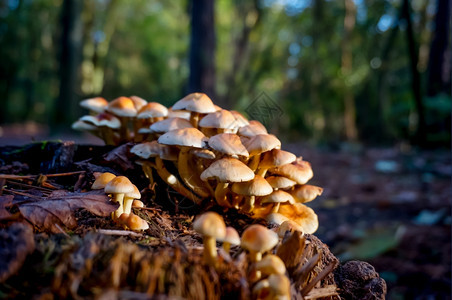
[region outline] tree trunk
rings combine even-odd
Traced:
[[[342,56],[341,71],[345,78],[349,77],[352,71],[352,43],[351,39],[353,30],[355,26],[356,16],[356,8],[353,0],[345,0],[344,34],[342,42]],[[356,109],[354,95],[351,87],[347,84],[347,80],[345,80],[344,89],[344,118],[345,134],[348,141],[356,141],[358,136],[356,124]]]
[[[449,0],[437,0],[437,10],[435,18],[435,28],[431,44],[428,68],[428,73],[427,96],[433,96],[440,92],[450,93],[450,66],[446,65],[450,62],[450,49],[448,52],[447,50],[450,39],[449,38],[449,24],[450,10],[451,8]],[[449,60],[446,59],[446,55],[449,55]]]
[[[53,119],[54,125],[66,125],[76,120],[79,115],[80,109],[78,104],[79,100],[78,92],[79,84],[79,71],[82,53],[82,29],[83,25],[81,17],[83,6],[83,0],[64,0],[62,10],[61,20],[62,30],[61,36],[60,71],[60,86],[59,97],[56,104]]]
[[[191,38],[189,64],[190,70],[188,88],[188,92],[203,92],[209,95],[210,97],[215,98],[215,39],[214,16],[214,0],[191,0]]]
[[[412,79],[412,90],[415,101],[416,110],[418,119],[416,132],[415,135],[415,142],[420,145],[423,145],[425,142],[426,131],[425,116],[425,111],[424,106],[422,101],[421,82],[420,74],[417,68],[418,60],[418,48],[414,39],[414,34],[413,27],[411,19],[410,10],[410,4],[408,0],[404,0],[402,6],[402,16],[405,20],[407,25],[406,32],[409,53],[411,73]]]

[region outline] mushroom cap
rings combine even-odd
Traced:
[[[269,151],[276,148],[280,148],[281,147],[281,143],[279,139],[277,139],[275,135],[269,134],[259,134],[252,137],[244,144],[248,151],[251,157],[252,156],[259,154],[263,152]]]
[[[132,205],[132,207],[141,208],[145,207],[144,206],[144,203],[142,201],[138,200],[133,200]]]
[[[172,110],[185,110],[204,114],[209,113],[217,111],[216,110],[212,101],[206,94],[202,93],[191,93],[175,103],[172,107]]]
[[[99,127],[104,126],[115,129],[120,128],[121,124],[120,120],[116,117],[113,115],[106,112],[104,112],[95,116],[89,115],[85,115],[79,119],[85,122],[91,123]]]
[[[295,203],[295,201],[291,194],[288,193],[282,190],[275,190],[270,194],[262,198],[261,201],[262,204],[267,203],[282,203],[287,202],[293,204],[291,203]]]
[[[156,141],[155,140],[151,142],[145,142],[134,145],[130,150],[131,153],[136,155],[141,158],[146,159],[153,157],[158,156],[160,152],[160,144]]]
[[[172,110],[172,108],[168,108],[168,118],[172,118],[176,117],[181,118],[186,120],[190,120],[190,118],[191,112],[183,110]]]
[[[273,274],[268,277],[269,286],[272,294],[276,296],[284,296],[288,297],[285,299],[291,299],[291,296],[290,281],[287,277],[287,276],[279,274]],[[275,297],[275,299],[281,299],[283,298]]]
[[[150,127],[151,131],[157,133],[163,133],[168,132],[172,130],[187,128],[191,128],[193,127],[191,123],[188,120],[177,117],[171,117],[173,118],[169,118],[153,123]]]
[[[85,99],[80,102],[80,106],[91,111],[98,113],[100,113],[104,111],[108,104],[108,102],[105,98],[101,97],[95,97],[93,98]]]
[[[213,128],[230,129],[236,128],[236,120],[233,114],[227,110],[223,109],[222,110],[213,112],[208,114],[201,119],[198,123],[199,127],[209,128]]]
[[[295,184],[296,186],[296,182],[292,180],[282,176],[270,176],[266,178],[267,182],[271,185],[273,189],[286,189],[294,186]]]
[[[206,169],[201,173],[200,178],[204,181],[211,179],[215,179],[220,182],[236,182],[249,181],[253,179],[255,175],[253,171],[247,166],[243,163],[237,159],[233,158],[223,158],[214,162]]]
[[[231,188],[233,192],[240,195],[251,196],[263,196],[268,195],[273,192],[273,190],[269,183],[260,175],[256,175],[251,181],[241,182],[234,183]]]
[[[134,103],[130,98],[121,96],[115,99],[108,104],[106,110],[112,113],[117,116],[122,117],[132,117],[136,116],[137,110]]]
[[[249,125],[249,122],[247,118],[242,114],[237,111],[233,110],[231,110],[230,113],[234,116],[235,120],[235,127],[239,128],[244,126]]]
[[[211,160],[216,158],[215,154],[211,151],[207,149],[193,149],[191,150],[194,155],[201,158],[209,159]]]
[[[273,149],[269,151],[264,153],[259,165],[260,168],[269,168],[283,165],[291,163],[295,161],[296,157],[293,153],[286,151],[278,149]]]
[[[166,117],[168,114],[168,109],[163,105],[159,103],[155,102],[149,102],[140,109],[137,114],[137,119],[145,119],[149,118]]]
[[[207,139],[203,133],[197,129],[192,127],[193,128],[188,128],[178,129],[167,132],[158,138],[158,142],[161,144],[168,145],[182,146],[198,148],[203,148]]]
[[[146,100],[140,97],[136,96],[130,96],[129,98],[131,99],[137,112],[144,106],[148,103]]]
[[[271,249],[277,245],[278,241],[278,235],[274,232],[261,225],[257,224],[253,224],[246,228],[242,234],[241,247],[247,250],[257,252],[265,252]]]
[[[280,257],[276,255],[271,254],[267,254],[259,261],[255,263],[255,268],[259,271],[264,275],[279,274],[284,275],[286,272],[286,268],[284,263]]]
[[[248,122],[250,123],[249,124],[239,128],[238,133],[239,135],[243,136],[250,137],[261,134],[268,134],[268,132],[263,124],[256,120],[252,120]]]
[[[279,213],[285,216],[299,224],[303,228],[303,232],[311,234],[317,230],[318,226],[318,218],[314,211],[309,207],[303,204],[299,203],[292,204],[281,204],[279,211]]]
[[[211,148],[217,151],[230,156],[236,155],[239,156],[248,157],[249,155],[248,151],[242,143],[239,136],[235,134],[229,133],[221,133],[210,137],[208,143]]]
[[[226,235],[226,226],[222,217],[218,213],[214,212],[207,212],[197,217],[193,223],[193,229],[197,232],[205,236],[209,236],[219,240],[223,240]]]
[[[138,216],[132,213],[130,213],[125,223],[131,230],[146,230],[149,228],[149,224],[144,220]]]
[[[141,199],[141,194],[137,187],[134,184],[133,187],[133,191],[125,194],[125,197],[136,199]]]
[[[91,187],[91,189],[95,190],[98,189],[104,189],[107,184],[116,177],[116,175],[109,172],[107,172],[100,174],[93,183]]]
[[[305,161],[296,161],[296,163],[292,163],[269,169],[272,174],[274,174],[286,177],[294,181],[298,184],[304,184],[310,180],[313,176],[313,172],[310,163]]]
[[[94,131],[98,129],[96,126],[92,125],[81,120],[76,120],[71,126],[71,127],[73,130],[82,131]]]
[[[292,220],[289,219],[281,223],[277,231],[279,237],[282,238],[284,237],[286,232],[288,231],[292,232],[293,231],[298,231],[303,232],[303,228],[296,222]]]
[[[305,184],[306,185],[298,185],[294,187],[295,188],[290,191],[290,193],[294,198],[296,202],[303,203],[309,202],[313,200],[318,196],[320,196],[323,192],[323,188],[317,186]]]
[[[124,176],[117,176],[111,180],[105,187],[104,189],[105,193],[110,194],[119,194],[124,193],[122,194],[133,192],[134,188],[134,186],[128,178]]]
[[[265,215],[265,220],[270,224],[274,224],[279,225],[288,220],[289,220],[289,218],[279,213],[271,213],[266,216]]]
[[[240,237],[237,231],[232,227],[226,227],[226,233],[224,239],[222,240],[224,244],[226,242],[232,245],[240,245]]]

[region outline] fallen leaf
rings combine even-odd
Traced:
[[[34,251],[35,245],[33,231],[30,225],[21,223],[15,223],[8,228],[0,231],[0,282],[3,282],[18,271],[22,266],[25,260],[26,256]]]
[[[77,221],[74,215],[75,210],[82,208],[87,210],[96,215],[103,217],[111,216],[109,215],[118,208],[117,204],[112,203],[105,194],[94,191],[83,193],[76,193],[59,190],[51,193],[50,197],[33,197],[15,196],[13,203],[18,205],[20,211],[26,219],[36,226],[42,229],[57,233],[61,232],[60,224],[70,229],[77,227]]]
[[[11,206],[13,201],[14,196],[10,195],[5,195],[7,196],[0,196],[0,220],[6,219],[12,216],[11,213],[5,208]]]

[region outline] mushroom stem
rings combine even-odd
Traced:
[[[130,197],[124,197],[124,198],[123,202],[124,200],[123,212],[129,214],[131,213],[132,205],[134,198]]]
[[[252,156],[248,163],[248,167],[255,172],[258,167],[260,160],[260,154],[255,154],[257,155]]]
[[[278,202],[277,204],[276,202],[272,208],[271,213],[278,213],[280,207],[280,203]]]
[[[222,246],[226,253],[229,253],[231,245],[229,242],[223,242],[223,245]]]
[[[160,157],[156,157],[155,162],[156,160],[156,169],[158,174],[162,179],[164,181],[171,187],[176,191],[185,196],[194,202],[198,204],[201,203],[201,199],[200,199],[190,191],[183,186],[177,178],[177,177],[170,173],[165,167],[161,158]]]
[[[252,262],[256,262],[261,260],[262,258],[262,253],[260,252],[249,250],[249,260]]]
[[[214,237],[208,236],[204,236],[203,239],[204,250],[203,255],[204,255],[204,259],[208,265],[212,266],[216,266],[217,262],[217,256],[216,241]]]
[[[228,182],[218,182],[217,186],[215,190],[215,199],[216,201],[220,206],[230,208],[231,206],[229,202],[227,201],[226,196],[228,185],[229,185]]]
[[[200,174],[204,171],[204,167],[200,159],[195,160],[191,159],[188,164],[189,164],[189,169],[194,170],[195,174],[194,176],[195,176],[198,178],[200,178]],[[214,197],[215,193],[214,190],[211,186],[208,181],[203,181],[203,185],[205,186],[209,193],[209,197],[210,196]]]
[[[106,145],[116,145],[116,142],[114,138],[114,131],[110,128],[106,126],[100,126],[99,128],[101,137],[104,141]]]
[[[130,134],[128,126],[129,120],[131,118],[127,117],[117,117],[120,119],[121,125],[119,130],[120,136],[120,142],[128,142],[130,138]]]
[[[268,170],[268,168],[259,168],[258,167],[257,172],[256,174],[262,176],[264,179],[265,177],[265,176]]]
[[[190,122],[193,126],[194,128],[198,128],[199,117],[199,113],[195,112],[191,112],[190,117]]]
[[[248,213],[252,211],[254,209],[255,197],[256,196],[253,195],[249,196],[245,196],[245,203],[242,208],[243,211]]]
[[[197,174],[190,171],[188,164],[190,156],[189,147],[182,147],[182,148],[179,154],[178,161],[178,168],[179,174],[182,180],[186,185],[190,189],[195,193],[204,198],[208,197],[210,195],[209,191],[205,187],[204,182],[202,182]]]
[[[115,220],[119,218],[120,216],[124,211],[124,207],[123,203],[124,199],[124,193],[118,193],[112,195],[112,200],[113,202],[117,202],[119,203],[119,207],[116,211],[112,213],[112,218]]]
[[[142,163],[142,169],[145,174],[145,175],[149,180],[150,183],[149,186],[152,189],[154,182],[152,171],[152,167],[156,168],[155,164],[149,161],[143,160]]]

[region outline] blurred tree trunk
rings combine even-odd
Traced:
[[[215,35],[214,12],[214,0],[191,0],[191,37],[189,62],[190,72],[188,86],[188,92],[204,92],[214,99],[216,95],[215,94]]]
[[[341,69],[342,73],[345,78],[344,87],[344,118],[345,134],[348,141],[356,141],[358,136],[356,124],[356,109],[354,96],[352,88],[348,85],[347,80],[352,71],[353,56],[352,49],[352,33],[354,29],[356,20],[356,8],[353,0],[345,0],[344,34],[341,47],[342,49],[342,58]]]
[[[428,73],[427,96],[433,96],[440,92],[450,93],[450,64],[450,53],[450,49],[448,52],[447,50],[450,39],[449,31],[450,11],[451,7],[450,4],[450,0],[437,0],[437,11],[435,17],[435,27],[431,44],[428,68]],[[447,55],[449,55],[449,59],[445,59]]]
[[[415,142],[420,145],[423,145],[425,142],[426,133],[425,112],[424,106],[422,101],[421,82],[420,74],[417,68],[419,57],[418,48],[415,41],[414,36],[413,23],[412,25],[410,3],[408,0],[404,0],[402,6],[402,18],[405,19],[407,25],[406,32],[407,41],[409,53],[410,64],[412,80],[412,90],[415,101],[416,110],[418,119],[416,132],[415,135]]]
[[[62,8],[61,19],[62,32],[61,33],[60,72],[60,84],[59,97],[55,106],[55,110],[53,116],[53,121],[54,125],[66,125],[76,120],[79,114],[80,109],[78,104],[79,100],[78,91],[80,86],[79,82],[80,78],[79,74],[82,51],[82,29],[83,25],[81,15],[83,7],[83,0],[64,0]],[[53,128],[54,130],[59,128]]]

